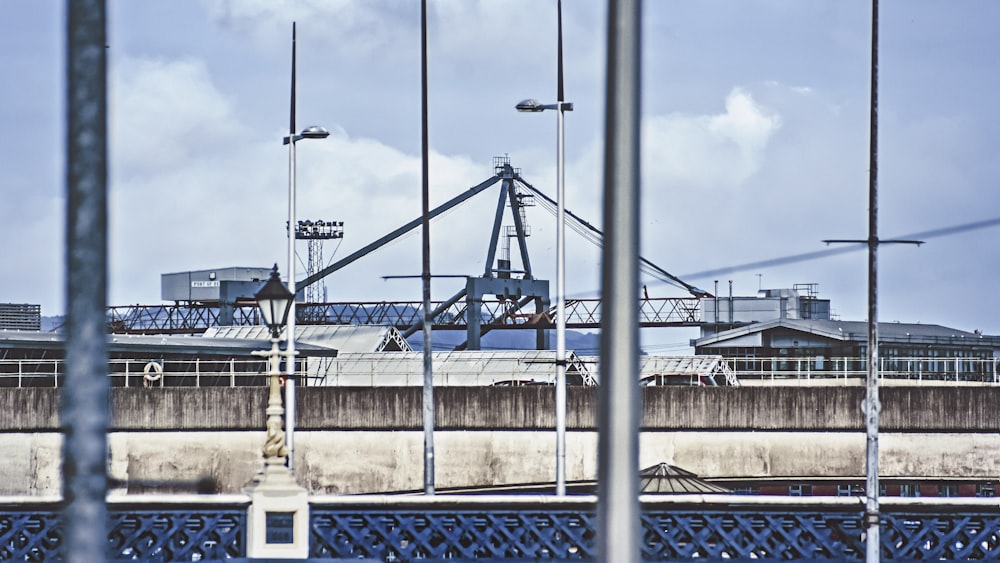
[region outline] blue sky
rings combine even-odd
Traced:
[[[284,265],[288,156],[280,138],[287,133],[291,21],[298,21],[298,125],[321,124],[333,131],[329,140],[298,144],[298,217],[345,221],[346,238],[323,248],[326,260],[339,258],[420,215],[420,132],[419,1],[289,1],[109,2],[111,156],[109,304],[160,303],[160,273],[219,267]],[[864,319],[867,259],[863,251],[818,260],[691,279],[688,274],[823,249],[822,239],[867,237],[870,3],[858,0],[658,0],[644,3],[642,255],[693,284],[748,295],[759,289],[814,282],[844,320]],[[1000,217],[1000,159],[994,157],[1000,125],[997,107],[1000,4],[990,0],[882,0],[881,10],[879,181],[880,235],[885,238]],[[507,154],[532,185],[555,195],[555,115],[516,113],[512,106],[524,97],[555,100],[555,1],[429,0],[431,203],[441,203],[492,175],[492,157]],[[0,22],[0,198],[0,233],[8,243],[0,276],[0,301],[40,303],[46,316],[63,312],[64,3],[3,1]],[[884,246],[880,252],[880,320],[933,323],[1000,335],[1000,298],[993,287],[999,269],[995,227],[929,240],[923,247]],[[600,225],[606,4],[568,0],[564,4],[567,98],[576,108],[567,118],[567,208]],[[382,280],[382,276],[419,274],[420,236],[416,233],[326,279],[330,300],[420,300],[419,281]],[[432,269],[439,274],[479,274],[483,269],[496,195],[484,194],[432,224]],[[597,297],[600,252],[571,234],[567,240],[569,296]],[[554,219],[537,207],[530,210],[532,264],[539,276],[554,280]],[[685,296],[684,291],[645,279],[652,296]],[[457,290],[457,281],[442,280],[434,285],[434,298],[446,298]],[[676,330],[658,337],[666,348],[691,336]]]

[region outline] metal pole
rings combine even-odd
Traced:
[[[602,280],[601,372],[599,413],[598,506],[598,562],[638,563],[640,559],[641,528],[638,495],[638,430],[639,426],[638,345],[638,310],[639,178],[640,58],[641,53],[640,22],[641,0],[609,0],[604,191],[604,223],[607,235],[603,249]]]
[[[288,233],[288,289],[293,295],[286,327],[286,368],[285,391],[285,413],[286,443],[289,451],[287,465],[289,469],[293,469],[294,465],[295,389],[296,364],[295,355],[296,301],[295,260],[295,236],[294,229],[296,212],[295,208],[296,196],[296,180],[295,176],[296,166],[295,148],[296,142],[294,131],[290,134],[289,151]]]
[[[108,540],[107,489],[107,439],[109,387],[106,319],[107,257],[107,171],[106,8],[104,0],[80,0],[67,3],[67,177],[66,289],[67,307],[66,338],[66,382],[61,391],[60,425],[63,433],[63,498],[62,523],[64,531],[61,555],[66,562],[105,561]]]
[[[557,295],[556,322],[556,422],[557,430],[556,453],[556,494],[563,497],[566,493],[566,418],[567,414],[566,361],[565,277],[565,180],[564,157],[564,102],[560,98],[557,102],[557,223],[556,235],[557,255],[557,272],[556,289]]]
[[[431,313],[431,289],[429,211],[429,166],[427,68],[427,11],[426,0],[421,0],[421,97],[422,129],[422,292],[424,317],[423,328],[423,394],[422,401],[424,448],[424,489],[426,495],[433,495],[435,491],[434,464],[434,404],[431,333],[433,320]]]
[[[878,0],[872,0],[872,17],[870,135],[869,188],[868,287],[868,363],[866,388],[866,563],[878,563],[880,559],[880,548],[878,453],[879,409],[878,375],[877,272],[877,251],[879,242],[877,232],[877,140],[878,108],[877,89],[878,67]]]

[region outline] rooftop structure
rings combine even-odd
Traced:
[[[834,320],[829,313],[829,301],[817,299],[814,286],[810,286],[805,294],[798,289],[762,291],[757,298],[704,299],[706,311],[713,310],[712,317],[720,311],[725,321],[708,322],[702,326],[701,337],[690,341],[697,355],[721,355],[729,360],[730,366],[742,378],[748,373],[784,372],[805,370],[816,375],[839,372],[860,377],[866,368],[867,348],[867,322]],[[880,372],[908,379],[942,379],[997,382],[1000,336],[985,335],[978,331],[970,332],[934,324],[879,322]]]

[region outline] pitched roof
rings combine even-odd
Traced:
[[[296,327],[295,336],[296,343],[305,344],[338,350],[340,354],[349,353],[364,353],[390,351],[410,351],[411,349],[395,327],[372,325],[301,325]],[[205,332],[205,337],[242,338],[267,340],[267,328],[259,325],[253,326],[234,326],[212,327]]]
[[[806,333],[841,341],[867,341],[867,321],[852,321],[801,319],[791,319],[787,318],[758,323],[753,323],[693,340],[696,347],[715,344],[739,337],[780,328]],[[886,322],[878,322],[879,342],[943,343],[941,341],[963,341],[970,344],[974,342],[978,345],[1000,347],[1000,336],[989,336],[933,324]]]

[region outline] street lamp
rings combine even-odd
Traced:
[[[263,319],[270,332],[271,349],[267,351],[255,351],[253,355],[264,356],[268,358],[269,396],[266,411],[266,427],[267,431],[263,451],[265,462],[264,479],[275,472],[284,470],[284,459],[288,454],[285,438],[285,434],[282,430],[282,416],[284,412],[279,384],[281,353],[278,343],[281,331],[287,320],[295,296],[280,281],[277,264],[275,264],[267,281],[255,297]]]
[[[329,136],[329,131],[320,126],[313,125],[303,129],[299,135],[291,134],[283,138],[283,143],[289,145],[289,180],[287,232],[288,240],[288,290],[293,296],[290,306],[287,326],[286,367],[287,375],[285,385],[287,444],[289,452],[288,467],[293,468],[295,405],[295,380],[296,374],[295,353],[295,331],[296,317],[294,296],[296,292],[295,271],[296,179],[296,169],[295,146],[298,141],[305,139],[323,139]]]
[[[559,101],[554,104],[542,104],[534,99],[525,99],[515,106],[519,112],[537,113],[547,110],[557,110],[557,211],[556,246],[557,250],[556,265],[556,297],[557,301],[556,316],[556,428],[557,435],[556,450],[556,494],[563,497],[566,493],[566,361],[565,338],[565,221],[564,152],[564,112],[574,110],[571,102]]]

